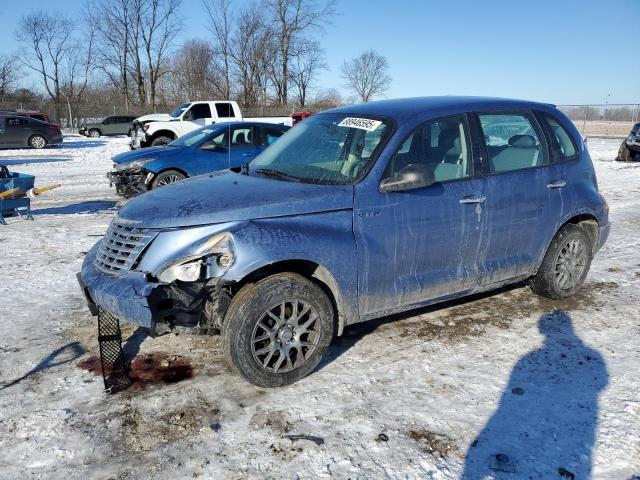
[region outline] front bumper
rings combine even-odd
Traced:
[[[78,131],[80,135],[88,136],[86,135],[88,135],[86,127],[80,127]]]
[[[121,276],[112,276],[99,271],[95,266],[95,260],[100,241],[88,253],[84,261],[81,272],[77,275],[80,286],[85,296],[90,312],[95,316],[101,308],[122,320],[148,329],[152,335],[157,336],[176,330],[194,334],[211,334],[218,331],[231,298],[220,279],[211,279],[205,282],[163,284],[156,281],[143,272],[130,271]]]

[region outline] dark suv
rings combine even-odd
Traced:
[[[631,161],[640,156],[640,122],[634,125],[629,135],[622,143],[619,149],[616,161]]]
[[[40,149],[52,144],[62,143],[63,139],[62,133],[59,125],[49,123],[22,115],[4,114],[0,114],[0,147],[21,147],[28,146],[34,148]]]
[[[197,333],[221,333],[227,356],[247,380],[264,387],[292,383],[314,370],[335,337],[349,325],[527,280],[536,293],[556,300],[574,295],[584,283],[593,257],[609,235],[608,205],[599,192],[590,155],[574,124],[552,105],[512,100],[468,97],[435,97],[383,101],[343,107],[311,116],[289,131],[238,172],[228,170],[195,177],[140,195],[121,208],[105,235],[86,256],[79,279],[92,312],[108,323],[116,317],[145,327],[155,335],[185,328]]]

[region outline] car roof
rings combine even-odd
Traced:
[[[469,110],[484,110],[531,108],[546,108],[553,107],[555,105],[523,100],[488,97],[462,96],[429,96],[425,97],[403,98],[377,101],[347,106],[339,107],[325,112],[371,115],[376,115],[389,117],[399,122],[411,117],[429,112],[436,114],[456,113]]]
[[[241,126],[257,126],[274,127],[291,128],[290,126],[282,124],[277,124],[266,122],[243,121],[237,122],[222,122],[206,126],[212,128],[216,128],[224,126],[232,127]]]

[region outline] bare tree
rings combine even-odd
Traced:
[[[315,81],[320,70],[327,69],[328,67],[325,60],[323,50],[319,41],[305,39],[296,43],[292,50],[292,64],[290,70],[290,80],[296,90],[297,96],[297,103],[301,106],[305,106],[309,91]]]
[[[202,3],[209,19],[209,29],[214,36],[216,53],[220,56],[224,81],[224,88],[222,94],[224,99],[231,99],[231,64],[232,60],[231,39],[233,27],[232,20],[234,17],[234,12],[231,5],[231,0],[202,0]]]
[[[89,23],[94,25],[100,69],[105,73],[115,87],[121,91],[127,103],[131,101],[142,106],[148,103],[155,104],[160,78],[168,72],[168,66],[172,45],[180,26],[179,9],[182,0],[97,0],[89,4],[87,16]]]
[[[279,77],[274,83],[276,88],[279,103],[284,106],[288,103],[288,83],[290,79],[289,71],[290,65],[290,56],[292,47],[299,38],[314,31],[321,30],[330,22],[335,13],[335,0],[322,0],[320,4],[315,0],[266,0],[266,5],[272,16],[273,28],[278,47]]]
[[[64,72],[64,62],[69,58],[68,49],[72,46],[74,29],[72,20],[64,16],[50,14],[44,11],[37,11],[24,16],[20,20],[16,34],[17,39],[23,45],[21,61],[29,68],[35,71],[40,75],[42,83],[47,93],[54,102],[56,118],[60,120],[61,112],[61,91]]]
[[[383,94],[390,86],[391,82],[391,78],[388,73],[389,67],[387,59],[373,50],[369,50],[354,58],[343,63],[342,68],[342,76],[347,82],[348,87],[359,96],[363,102],[367,102],[373,97]]]
[[[219,73],[214,50],[209,43],[203,40],[192,39],[186,42],[175,54],[172,63],[171,71],[165,85],[165,89],[170,89],[173,101],[196,100],[203,100],[224,95],[225,81]]]
[[[17,80],[21,73],[21,68],[15,56],[4,55],[0,55],[0,103],[4,102],[6,97],[13,89]]]

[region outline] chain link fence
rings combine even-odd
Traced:
[[[37,102],[33,101],[27,104],[22,102],[4,103],[0,105],[0,109],[9,109],[18,111],[33,110],[48,114],[53,122],[57,122],[67,131],[75,130],[84,123],[98,122],[110,115],[132,115],[139,116],[151,113],[167,113],[177,106],[173,104],[161,104],[143,107],[119,104],[109,104],[99,97],[91,97],[84,103],[72,105],[73,118],[69,120],[68,105],[62,105],[60,119],[55,119],[55,107],[51,101],[44,100]],[[635,104],[575,104],[557,105],[559,109],[569,116],[583,136],[621,138],[627,135],[634,124],[640,121],[640,103]],[[287,116],[297,112],[318,112],[333,107],[329,105],[309,105],[303,106],[290,105],[286,106],[251,106],[243,107],[242,112],[244,117]]]
[[[557,107],[567,115],[574,123],[582,135],[586,137],[598,137],[621,138],[626,137],[634,124],[640,121],[640,104],[581,104],[579,105],[558,105]]]

